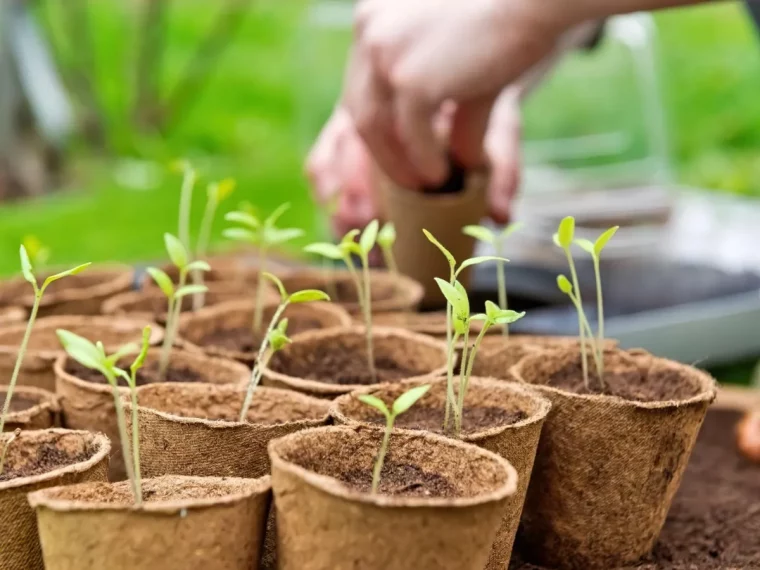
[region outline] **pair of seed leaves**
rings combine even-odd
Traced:
[[[276,225],[282,215],[291,208],[290,203],[284,203],[262,221],[252,212],[240,211],[229,212],[225,216],[226,221],[242,225],[224,230],[223,235],[229,239],[255,245],[280,245],[304,235],[304,230],[297,228],[278,228]]]
[[[202,260],[197,260],[190,262],[188,252],[180,240],[171,234],[165,232],[164,237],[165,246],[170,259],[173,265],[182,273],[187,273],[195,271],[208,271],[211,269],[208,263]],[[186,285],[176,290],[171,278],[162,270],[154,267],[149,267],[146,270],[156,283],[167,298],[174,299],[178,299],[190,295],[204,293],[209,289],[204,285],[196,285],[194,284]]]
[[[380,398],[369,394],[359,395],[358,398],[361,402],[374,408],[381,412],[388,421],[407,411],[432,387],[429,385],[423,385],[411,389],[398,397],[393,403],[390,409]]]
[[[22,272],[24,279],[33,285],[35,293],[43,291],[52,283],[58,280],[71,275],[75,275],[85,270],[91,263],[85,263],[68,270],[49,276],[45,279],[41,288],[38,285],[37,280],[34,274],[32,264],[26,249],[23,244],[20,247],[20,259]]]
[[[351,230],[343,236],[339,244],[323,243],[314,243],[305,248],[305,252],[316,254],[334,260],[345,260],[353,254],[366,258],[377,242],[383,248],[390,248],[396,240],[396,233],[395,226],[391,223],[387,223],[380,229],[378,220],[372,220],[365,228],[363,232],[357,229]],[[359,241],[355,242],[358,235]]]

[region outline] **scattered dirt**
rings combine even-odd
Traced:
[[[212,346],[235,352],[255,352],[259,350],[263,337],[263,333],[253,333],[249,326],[224,329],[218,329],[210,332],[201,337],[195,344],[202,347]],[[322,322],[316,319],[289,318],[288,327],[288,336],[303,332],[323,328]]]
[[[66,365],[65,371],[81,380],[98,384],[107,384],[107,380],[100,372],[87,368],[76,362],[69,360]],[[170,364],[166,377],[165,382],[205,382],[207,379],[196,370],[180,366],[174,367]],[[159,362],[148,362],[142,369],[138,371],[136,380],[138,386],[156,383],[158,382],[158,374]],[[128,371],[130,362],[120,363],[119,366]],[[119,385],[124,387],[128,386],[124,379],[119,378]]]
[[[633,568],[641,570],[730,570],[760,568],[760,465],[751,463],[740,455],[735,446],[735,428],[743,415],[735,411],[713,410],[708,413],[682,482],[652,555]],[[541,567],[520,563],[519,550],[510,566],[510,570],[546,570]]]
[[[438,474],[426,472],[416,466],[408,464],[395,464],[386,462],[381,473],[381,480],[378,492],[381,494],[408,497],[425,497],[448,498],[457,497],[461,495],[454,485],[446,478]],[[339,479],[353,490],[366,493],[371,491],[372,481],[372,470],[354,470],[343,473]]]
[[[28,477],[43,474],[54,470],[63,467],[88,460],[95,454],[95,448],[89,449],[75,455],[68,453],[61,449],[53,442],[46,442],[28,451],[31,456],[15,462],[21,465],[7,465],[4,471],[0,476],[0,482],[23,477]],[[15,439],[10,446],[24,444]]]
[[[40,404],[39,400],[14,394],[12,397],[10,404],[10,413],[20,412],[36,406]],[[0,408],[1,410],[5,403],[6,394],[0,394]]]
[[[497,407],[465,407],[463,416],[462,433],[465,435],[496,427],[511,425],[525,419],[528,415],[520,410],[510,410]],[[397,417],[395,421],[395,427],[409,429],[423,430],[435,433],[443,434],[444,409],[440,407],[434,408],[417,406]],[[366,419],[367,421],[381,425],[385,424],[385,418],[379,414]]]

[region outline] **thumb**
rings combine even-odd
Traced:
[[[452,155],[464,166],[468,168],[476,168],[485,165],[486,161],[484,150],[484,140],[495,98],[490,96],[467,102],[459,103],[453,117],[449,142]]]

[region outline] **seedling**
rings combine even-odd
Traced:
[[[196,251],[196,259],[205,259],[210,241],[213,224],[219,204],[232,194],[235,188],[236,184],[234,180],[229,178],[218,182],[214,182],[208,185],[206,205],[200,228]],[[205,296],[202,292],[193,296],[193,309],[197,310],[203,307],[205,300]],[[192,275],[193,284],[204,285],[203,272],[195,270]]]
[[[462,324],[452,323],[453,313],[453,306],[447,298],[446,317],[447,343],[449,348],[448,365],[447,400],[444,421],[444,429],[448,429],[452,412],[456,406],[456,398],[454,390],[453,372],[456,342],[452,337],[453,331]],[[495,256],[482,256],[470,258],[464,261],[457,268],[457,263],[453,255],[427,230],[423,229],[424,234],[428,240],[440,250],[449,264],[450,272],[448,284],[452,287],[460,287],[466,299],[466,292],[462,285],[456,280],[465,268],[487,261],[500,261],[506,262],[509,260]],[[469,319],[469,305],[466,312]],[[460,334],[464,334],[463,330]]]
[[[358,399],[363,403],[376,409],[383,414],[386,420],[386,426],[381,446],[373,469],[372,490],[373,495],[378,492],[382,470],[387,452],[389,447],[391,436],[396,418],[407,411],[430,389],[431,385],[423,385],[411,389],[398,397],[393,403],[390,410],[384,402],[379,398],[375,396],[367,394],[358,396]]]
[[[492,245],[495,250],[496,256],[501,257],[503,256],[504,243],[508,237],[520,227],[520,224],[509,224],[499,232],[495,232],[489,228],[478,225],[468,225],[463,228],[463,233],[472,237],[479,241]],[[505,262],[500,259],[497,262],[497,274],[498,304],[501,309],[508,309],[505,269]],[[508,324],[503,324],[502,329],[504,337],[508,336],[509,332]]]
[[[377,242],[381,249],[386,266],[390,271],[394,278],[399,274],[397,265],[393,251],[393,246],[395,243],[397,236],[394,224],[391,222],[387,222],[380,230],[377,237]]]
[[[237,211],[228,213],[225,217],[227,221],[243,226],[230,228],[224,230],[224,236],[229,239],[254,245],[258,248],[259,262],[258,282],[255,297],[253,328],[254,333],[260,332],[263,322],[263,306],[262,299],[264,284],[264,274],[266,270],[267,256],[271,247],[281,245],[287,242],[300,237],[304,234],[303,230],[296,228],[278,228],[276,225],[279,219],[291,206],[288,202],[278,207],[275,211],[262,221],[251,211]]]
[[[355,283],[357,291],[357,297],[364,317],[368,366],[373,383],[376,379],[372,327],[371,288],[369,261],[369,254],[377,242],[379,225],[377,220],[373,220],[366,227],[363,232],[355,229],[348,232],[338,245],[327,243],[314,243],[305,248],[306,252],[319,255],[334,260],[342,260],[346,265]],[[362,269],[361,278],[354,265],[352,255],[359,255]],[[360,235],[359,242],[354,241]]]
[[[329,301],[330,297],[320,290],[304,290],[288,294],[281,280],[271,273],[263,272],[263,276],[271,281],[277,288],[280,294],[280,303],[274,313],[263,339],[258,352],[255,364],[252,371],[247,391],[238,421],[243,422],[247,416],[255,390],[260,382],[263,373],[263,369],[268,363],[272,356],[292,341],[287,336],[287,329],[288,323],[287,319],[280,320],[287,307],[292,304],[320,301]],[[268,351],[270,345],[272,350]]]
[[[23,238],[22,242],[27,252],[33,268],[38,272],[42,270],[47,266],[51,253],[49,248],[44,244],[34,235],[28,235]]]
[[[32,308],[17,356],[9,385],[6,394],[2,412],[0,416],[0,433],[3,433],[6,420],[10,410],[11,401],[25,355],[42,298],[47,287],[52,283],[67,276],[78,274],[87,268],[91,263],[86,263],[73,268],[53,275],[46,278],[40,287],[33,271],[31,262],[25,247],[20,245],[20,260],[23,277],[32,285],[34,293],[34,300]],[[7,451],[7,447],[13,440],[8,440],[2,453],[3,458]]]
[[[150,345],[151,328],[147,325],[143,331],[142,345],[140,349],[133,343],[123,346],[115,354],[107,355],[102,342],[93,343],[85,338],[65,330],[57,329],[57,334],[62,346],[69,356],[87,368],[98,371],[105,377],[112,389],[123,458],[128,477],[131,484],[136,504],[140,505],[142,501],[139,449],[139,437],[137,387],[136,374],[143,365]],[[126,417],[119,388],[119,377],[125,381],[130,391],[132,412],[132,444],[129,440],[126,425]],[[118,362],[124,357],[135,352],[139,352],[131,365],[129,373],[117,366]]]
[[[486,313],[471,316],[468,296],[463,286],[456,280],[453,285],[440,278],[436,278],[437,283],[453,310],[453,319],[454,327],[452,339],[449,346],[449,354],[452,354],[460,336],[464,334],[464,339],[459,382],[453,415],[454,421],[454,436],[459,437],[461,433],[464,404],[476,356],[483,338],[489,329],[493,326],[510,324],[522,318],[525,313],[518,313],[514,311],[502,309],[489,300],[485,303]],[[483,325],[472,347],[469,346],[469,333],[472,320],[483,321]],[[449,362],[448,377],[453,378],[453,357]],[[450,421],[445,421],[444,429],[447,433],[451,431]]]
[[[160,357],[158,381],[162,382],[165,378],[169,363],[178,325],[183,300],[185,296],[205,293],[208,289],[203,285],[187,285],[188,273],[195,271],[208,271],[210,267],[206,261],[198,260],[190,262],[187,250],[178,238],[168,233],[163,235],[169,259],[177,269],[179,274],[177,287],[163,270],[153,267],[147,268],[147,272],[157,284],[168,300],[167,317],[164,340]]]
[[[182,173],[182,184],[181,188],[178,225],[178,236],[181,243],[184,247],[186,251],[191,251],[190,238],[190,217],[193,191],[197,178],[197,173],[189,162],[185,160],[180,160],[175,165],[175,169]]]

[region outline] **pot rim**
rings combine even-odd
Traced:
[[[269,442],[268,449],[273,471],[275,467],[299,478],[318,490],[338,498],[367,505],[383,508],[427,508],[436,509],[473,507],[501,500],[513,495],[517,492],[518,476],[516,469],[505,459],[494,453],[474,445],[427,432],[394,431],[394,435],[409,438],[423,438],[433,444],[457,449],[489,459],[503,468],[507,474],[507,480],[494,490],[471,497],[455,497],[451,498],[433,497],[429,498],[417,497],[399,497],[388,495],[365,493],[352,490],[332,476],[317,474],[281,457],[276,449],[282,441],[307,437],[317,432],[328,437],[331,433],[346,432],[359,432],[367,429],[360,426],[326,426],[296,432]]]
[[[64,435],[78,435],[84,438],[89,438],[98,448],[94,454],[87,460],[66,465],[45,473],[26,477],[22,477],[0,482],[0,493],[21,487],[33,485],[58,478],[65,474],[84,472],[110,456],[111,442],[104,434],[80,430],[72,430],[60,428],[49,428],[41,430],[22,431],[19,437],[30,436],[42,433],[48,433]]]
[[[6,418],[6,423],[28,423],[36,416],[47,411],[54,413],[60,413],[60,403],[57,395],[47,390],[34,386],[18,385],[14,387],[12,399],[20,395],[30,395],[38,400],[34,406],[15,412],[10,412]],[[8,385],[0,385],[0,394],[7,394],[9,387]]]

